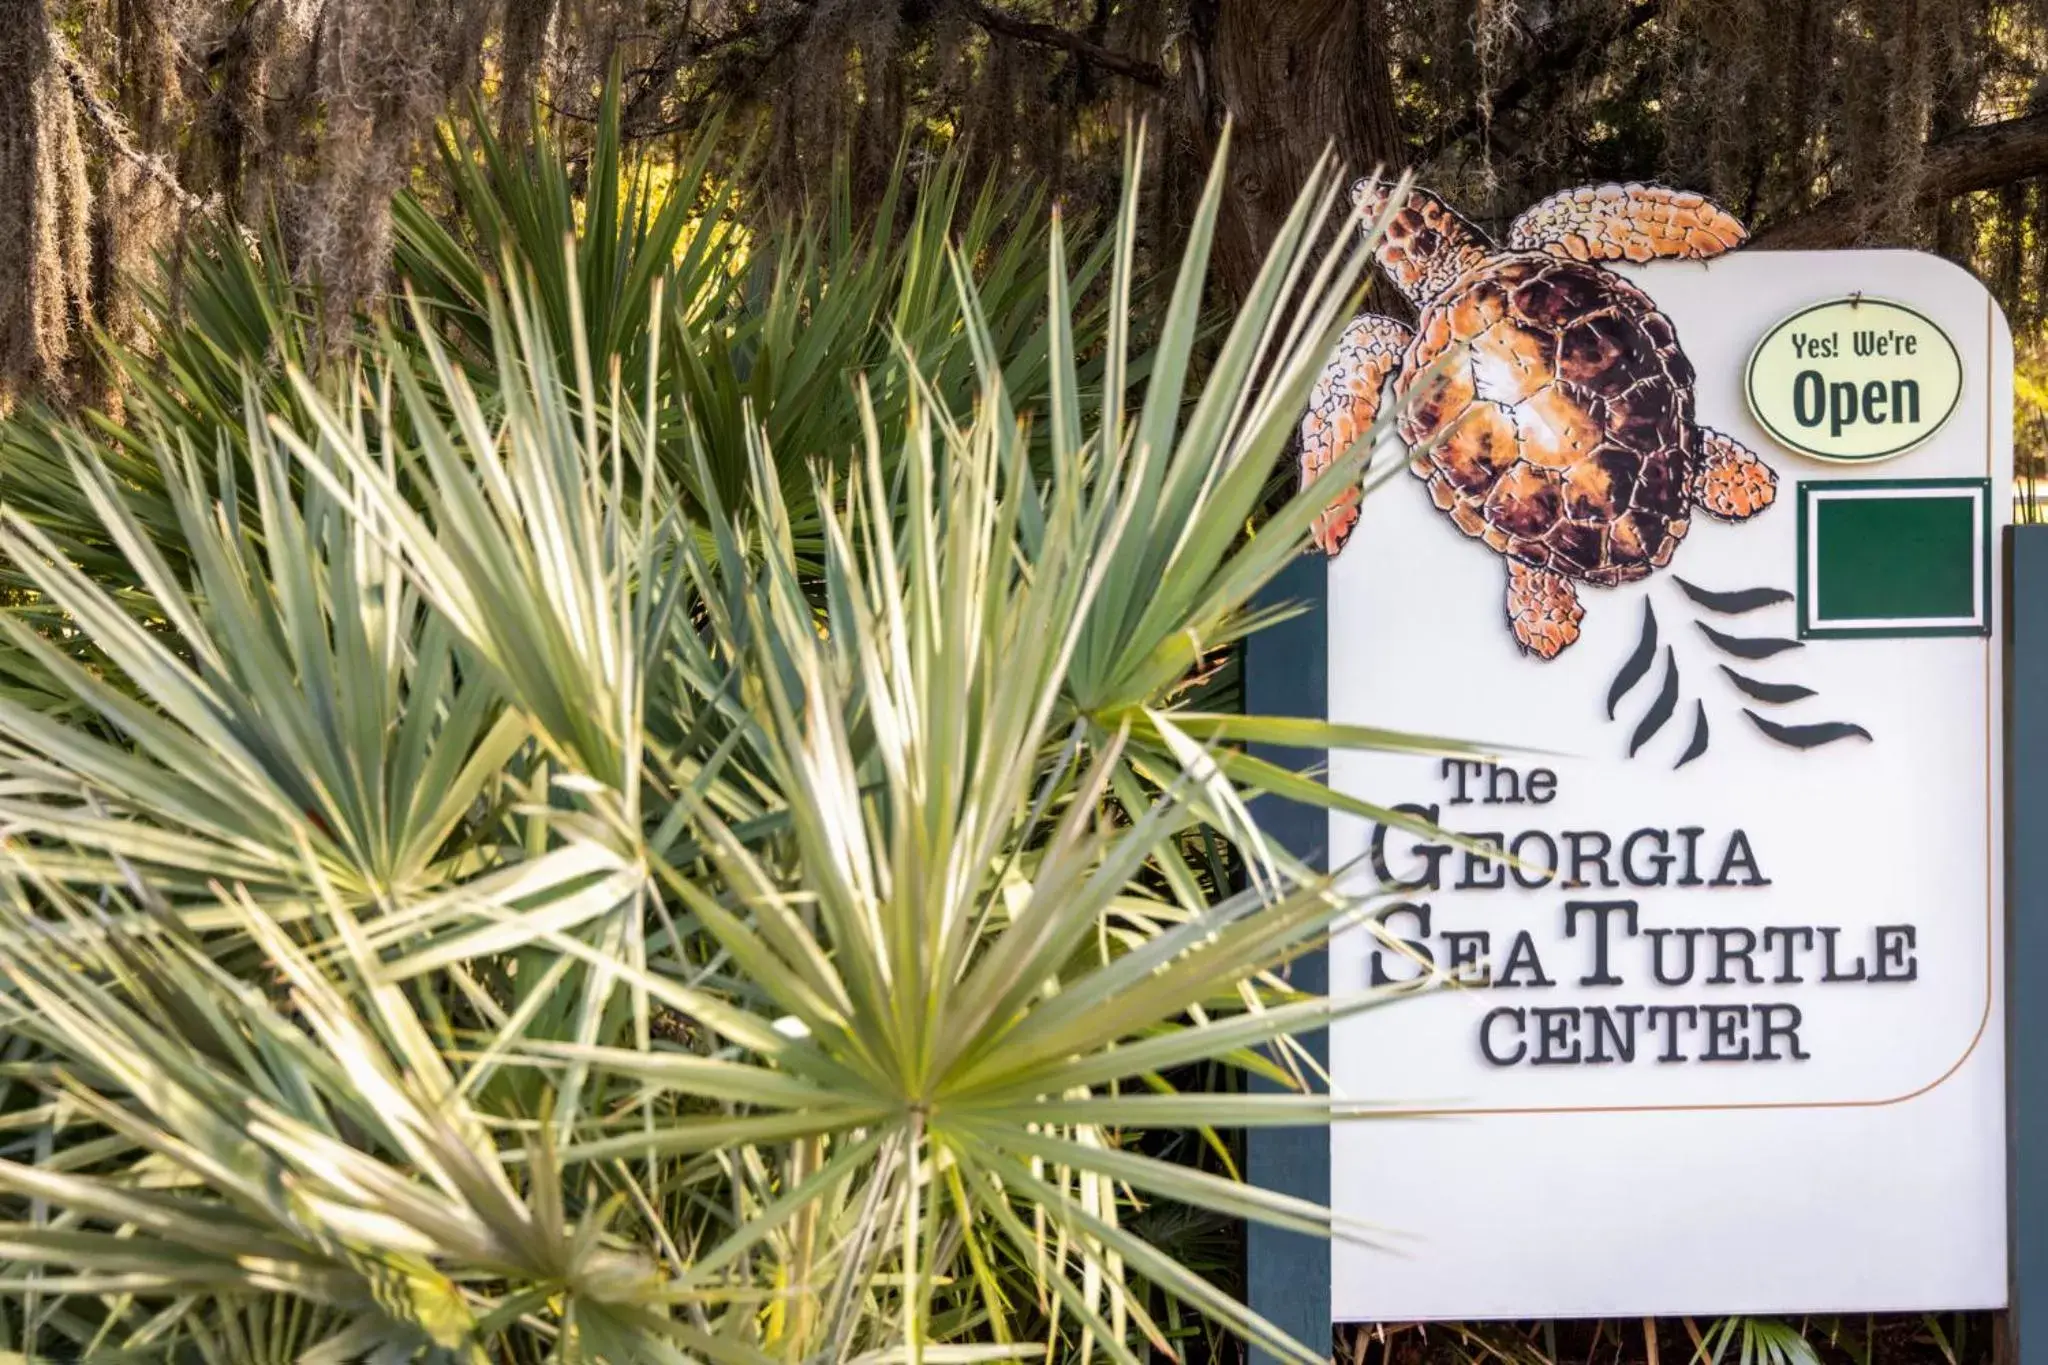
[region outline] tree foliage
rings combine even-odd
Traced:
[[[1240,150],[1216,245],[1221,282],[1240,293],[1325,144],[1356,170],[1379,162],[1430,180],[1483,221],[1502,221],[1546,192],[1587,179],[1659,178],[1712,194],[1750,222],[1763,245],[1901,243],[1936,249],[1979,269],[2022,323],[2039,316],[2048,118],[2037,106],[2048,20],[2037,0],[1727,0],[1002,0],[21,0],[0,48],[0,200],[20,221],[0,242],[0,392],[98,400],[110,389],[81,328],[89,322],[131,339],[142,322],[135,283],[154,254],[179,252],[198,216],[225,214],[259,232],[274,222],[291,271],[339,300],[334,319],[387,295],[394,193],[410,187],[432,205],[451,190],[434,148],[436,117],[475,96],[500,132],[522,133],[536,114],[567,143],[591,152],[606,72],[623,72],[623,138],[677,163],[718,118],[729,152],[757,142],[759,174],[742,211],[760,227],[847,183],[857,210],[877,202],[902,145],[962,148],[971,180],[1029,172],[1069,206],[1103,208],[1114,199],[1121,132],[1134,117],[1152,122],[1148,171],[1159,190],[1142,239],[1176,251],[1223,123],[1235,119]]]

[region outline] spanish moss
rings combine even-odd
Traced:
[[[620,73],[627,139],[655,160],[718,117],[734,149],[752,143],[756,216],[781,215],[821,194],[843,168],[858,200],[880,195],[896,158],[959,143],[984,175],[1036,177],[1074,213],[1101,210],[1115,181],[1127,126],[1149,125],[1147,249],[1169,254],[1226,121],[1239,148],[1217,263],[1225,289],[1241,288],[1298,182],[1327,145],[1355,168],[1413,169],[1492,228],[1555,188],[1598,179],[1656,179],[1712,193],[1751,226],[1761,247],[1911,246],[1947,253],[1989,281],[2027,340],[2048,311],[2040,281],[2048,261],[2048,118],[2040,88],[2048,53],[2048,0],[1310,0],[653,0],[29,0],[1,38],[6,215],[4,391],[80,397],[79,320],[124,331],[137,275],[180,242],[183,223],[202,206],[262,231],[278,224],[298,275],[318,283],[336,314],[382,306],[389,249],[388,202],[401,186],[432,190],[434,120],[466,116],[472,99],[503,137],[517,142],[535,109],[571,146],[590,136],[606,77]],[[56,53],[69,44],[78,56],[69,80]]]

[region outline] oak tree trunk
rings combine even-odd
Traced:
[[[1192,0],[1188,58],[1182,63],[1183,99],[1205,158],[1227,121],[1231,124],[1230,193],[1226,196],[1216,250],[1217,276],[1227,290],[1242,295],[1316,160],[1330,147],[1351,176],[1382,166],[1397,167],[1400,151],[1386,39],[1384,0]]]

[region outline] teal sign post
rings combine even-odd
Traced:
[[[1247,713],[1322,718],[1328,714],[1326,651],[1327,565],[1319,555],[1297,558],[1264,592],[1266,604],[1304,606],[1308,609],[1252,637],[1244,669]],[[1301,1341],[1314,1345],[1331,1340],[1331,1261],[1328,1242],[1254,1222],[1246,1227],[1247,1302],[1257,1311]],[[1319,1127],[1257,1129],[1248,1134],[1246,1175],[1251,1184],[1327,1205],[1331,1192],[1329,1131]],[[1327,813],[1294,802],[1258,809],[1260,824],[1267,836],[1315,869],[1328,871]],[[1290,982],[1300,990],[1318,994],[1328,992],[1326,952],[1316,951],[1290,964]],[[1258,756],[1286,765],[1323,764],[1326,755],[1276,748]],[[1320,1033],[1301,1040],[1320,1065],[1328,1065],[1328,1035]],[[1254,1076],[1253,1088],[1270,1088],[1272,1083]],[[1271,1358],[1256,1352],[1253,1359],[1269,1363]]]
[[[2048,525],[2014,527],[2007,536],[2007,819],[2008,1172],[2011,1328],[2018,1365],[2048,1363]]]

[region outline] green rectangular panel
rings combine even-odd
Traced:
[[[1981,635],[1989,632],[1988,483],[1980,480],[1863,481],[1804,482],[1799,486],[1800,628],[1806,636],[1852,636]]]
[[[1906,498],[1825,500],[1815,507],[1817,616],[1827,620],[1966,617],[1974,615],[1974,508],[1971,500],[1949,495]]]

